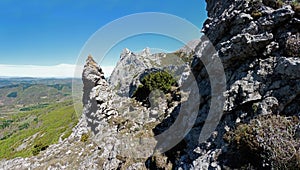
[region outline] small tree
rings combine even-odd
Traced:
[[[148,75],[143,78],[142,83],[145,87],[147,89],[150,91],[152,91],[156,89],[162,90],[165,94],[166,93],[170,92],[171,88],[171,87],[176,85],[176,80],[168,73],[164,71],[157,71],[159,72],[155,72]]]
[[[134,97],[139,101],[147,103],[149,103],[149,95],[152,91],[157,90],[164,92],[165,94],[173,92],[172,91],[172,86],[178,86],[176,80],[168,73],[164,71],[156,71],[158,72],[153,72],[149,74],[142,78],[141,83],[142,83],[137,89],[134,93],[133,97]]]

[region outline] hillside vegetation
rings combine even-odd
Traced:
[[[26,81],[21,79],[17,80],[0,80],[0,159],[9,159],[17,157],[27,157],[39,154],[40,151],[46,150],[48,146],[66,138],[71,134],[73,127],[77,124],[79,116],[74,109],[74,103],[71,96],[72,92],[72,83],[70,79],[52,80],[39,80],[35,79]],[[82,107],[79,99],[77,105],[78,108]]]

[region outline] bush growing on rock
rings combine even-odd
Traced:
[[[158,72],[153,72],[149,74],[142,78],[141,83],[142,83],[137,89],[134,93],[133,97],[134,97],[139,101],[143,101],[144,103],[147,99],[148,101],[148,97],[151,92],[152,91],[157,90],[161,91],[166,94],[172,92],[172,87],[177,86],[177,83],[175,79],[168,73],[164,71],[156,71]]]
[[[150,167],[149,167],[150,169],[165,170],[171,170],[173,168],[172,165],[172,164],[168,158],[168,157],[161,153],[157,152],[155,152],[152,156],[150,160]]]
[[[88,138],[89,138],[89,134],[85,133],[83,134],[82,135],[80,141],[83,142],[87,142]]]
[[[300,34],[298,33],[299,34],[292,35],[287,38],[286,43],[286,52],[289,56],[296,57],[300,55],[300,49],[299,51],[300,43]]]
[[[294,0],[292,3],[292,7],[295,12],[299,15],[300,11],[300,5],[299,0]]]
[[[300,169],[300,139],[295,136],[296,132],[299,125],[299,119],[295,117],[287,117],[272,115],[268,115],[266,116],[260,116],[252,120],[251,120],[249,124],[242,124],[237,127],[233,132],[228,132],[224,137],[225,141],[229,142],[231,147],[239,151],[242,156],[245,160],[249,160],[249,158],[254,158],[250,162],[254,165],[258,165],[262,167],[263,165],[271,167],[275,167],[279,169]]]
[[[251,15],[254,19],[258,19],[258,18],[262,17],[262,13],[259,11],[256,10],[252,12]]]
[[[176,85],[176,80],[168,73],[164,71],[157,71],[159,72],[155,72],[148,75],[143,78],[142,83],[145,87],[147,90],[152,91],[156,89],[162,90],[165,93],[170,92],[171,88],[171,87]]]
[[[46,150],[48,147],[48,145],[46,145],[41,142],[37,142],[34,146],[32,150],[32,153],[35,157],[37,155],[42,151]]]

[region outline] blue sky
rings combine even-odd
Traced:
[[[29,0],[25,1],[19,0],[0,0],[0,73],[4,73],[4,66],[11,65],[22,65],[51,66],[65,64],[74,65],[81,49],[92,34],[105,25],[121,17],[135,13],[148,12],[158,12],[172,14],[187,20],[199,28],[200,30],[206,17],[205,1],[201,0],[192,0],[188,1],[180,0],[94,0],[87,1],[80,0],[55,0],[47,1]],[[135,50],[140,50],[142,45],[150,46],[161,41],[155,37],[149,37],[149,42],[144,44],[131,42],[123,45],[119,44],[116,51],[128,44],[130,49]],[[177,48],[176,43],[170,46],[170,42],[160,48],[172,50]],[[138,40],[139,36],[132,39]]]

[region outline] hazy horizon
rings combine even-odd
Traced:
[[[82,70],[83,68],[82,66],[78,66],[69,64],[62,64],[50,66],[46,66],[28,65],[1,65],[0,63],[0,68],[1,72],[0,73],[0,77],[22,77],[43,78],[81,78],[81,75],[74,75],[75,70],[76,68]],[[102,68],[106,77],[110,77],[109,76],[113,70],[114,66],[104,66],[100,68]]]
[[[148,1],[136,2],[129,0],[117,0],[111,1],[107,0],[83,2],[71,1],[49,1],[41,3],[31,0],[25,2],[18,0],[12,1],[0,1],[0,21],[3,25],[0,29],[0,76],[9,76],[66,77],[70,77],[72,68],[75,67],[80,52],[90,37],[98,30],[109,23],[125,16],[137,13],[152,12],[168,13],[182,18],[194,24],[200,31],[207,15],[205,9],[206,5],[204,1],[192,1],[189,3],[177,0],[168,0],[161,2]],[[121,52],[123,48],[128,48],[133,51],[139,51],[146,47],[162,49],[166,51],[173,51],[184,45],[171,38],[160,35],[151,35],[146,35],[129,37],[112,48],[107,54],[106,59],[102,61],[98,61],[107,76],[112,71],[111,67],[115,66]],[[47,73],[45,69],[46,69],[53,74]],[[64,69],[61,65],[67,66]],[[11,68],[18,68],[14,70]]]

